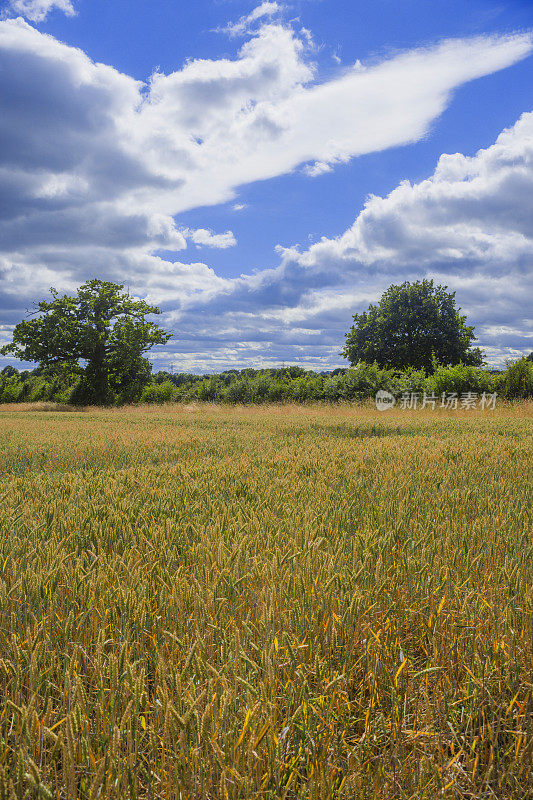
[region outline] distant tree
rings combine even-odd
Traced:
[[[81,376],[74,400],[84,404],[109,404],[116,397],[124,401],[137,398],[150,377],[151,365],[142,355],[156,344],[165,344],[171,336],[152,321],[147,321],[145,316],[160,313],[159,309],[143,301],[135,300],[122,291],[123,285],[95,279],[87,282],[79,288],[75,296],[60,296],[55,289],[51,288],[52,300],[39,302],[35,319],[22,320],[15,328],[12,341],[0,351],[26,361],[37,362],[46,372],[71,373]]]
[[[415,282],[391,286],[383,295],[378,305],[371,305],[367,311],[354,315],[354,324],[346,335],[346,342],[341,354],[354,365],[360,362],[376,363],[383,368],[404,369],[408,367],[422,368],[431,373],[436,362],[447,365],[462,363],[473,365],[482,364],[482,354],[479,348],[471,349],[471,343],[475,338],[473,327],[466,325],[466,317],[459,314],[460,309],[455,309],[455,292],[446,292],[447,286],[434,286],[432,279]]]
[[[533,350],[526,358],[527,361],[532,362],[533,362]]]

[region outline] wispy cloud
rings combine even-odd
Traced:
[[[266,18],[270,19],[279,14],[284,10],[284,6],[273,0],[265,0],[261,4],[254,9],[247,15],[241,17],[237,22],[229,23],[225,26],[217,29],[217,32],[224,33],[233,36],[241,36],[253,32],[256,23],[264,21]]]

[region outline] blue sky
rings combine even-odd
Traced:
[[[0,7],[0,341],[9,341],[10,331],[34,300],[43,299],[50,285],[69,292],[89,277],[103,277],[125,283],[131,291],[160,305],[174,338],[152,355],[155,367],[199,372],[288,362],[322,370],[344,363],[338,354],[353,313],[369,306],[389,284],[430,276],[454,289],[491,363],[498,364],[531,350],[533,231],[532,3],[525,0],[431,0],[394,0],[202,1],[181,4],[167,0],[11,0]]]

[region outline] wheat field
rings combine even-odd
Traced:
[[[0,417],[0,798],[219,800],[361,798],[533,798],[533,655],[531,403],[484,411],[377,411],[369,407],[264,407],[166,406],[64,413],[47,407],[3,407]]]

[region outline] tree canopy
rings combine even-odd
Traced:
[[[74,296],[60,296],[55,289],[51,289],[52,300],[39,302],[35,318],[23,320],[15,327],[12,342],[1,349],[2,354],[11,354],[24,361],[37,362],[42,369],[55,372],[71,372],[79,375],[80,379],[75,398],[77,402],[89,404],[108,404],[116,398],[123,401],[136,399],[150,378],[151,366],[143,354],[158,344],[165,344],[172,336],[152,321],[146,320],[147,315],[161,314],[159,309],[141,300],[135,300],[123,291],[124,285],[95,279],[82,285]]]
[[[474,328],[466,324],[466,317],[460,315],[455,306],[455,293],[447,291],[448,286],[435,286],[432,280],[425,280],[391,286],[382,296],[378,305],[370,305],[367,311],[354,315],[354,323],[346,335],[346,342],[341,354],[354,365],[361,362],[371,363],[376,362],[380,367],[388,369],[424,368],[428,372],[432,372],[435,362],[447,365],[465,364],[478,365],[482,363],[482,354],[479,348],[471,349],[471,343],[475,339]]]

